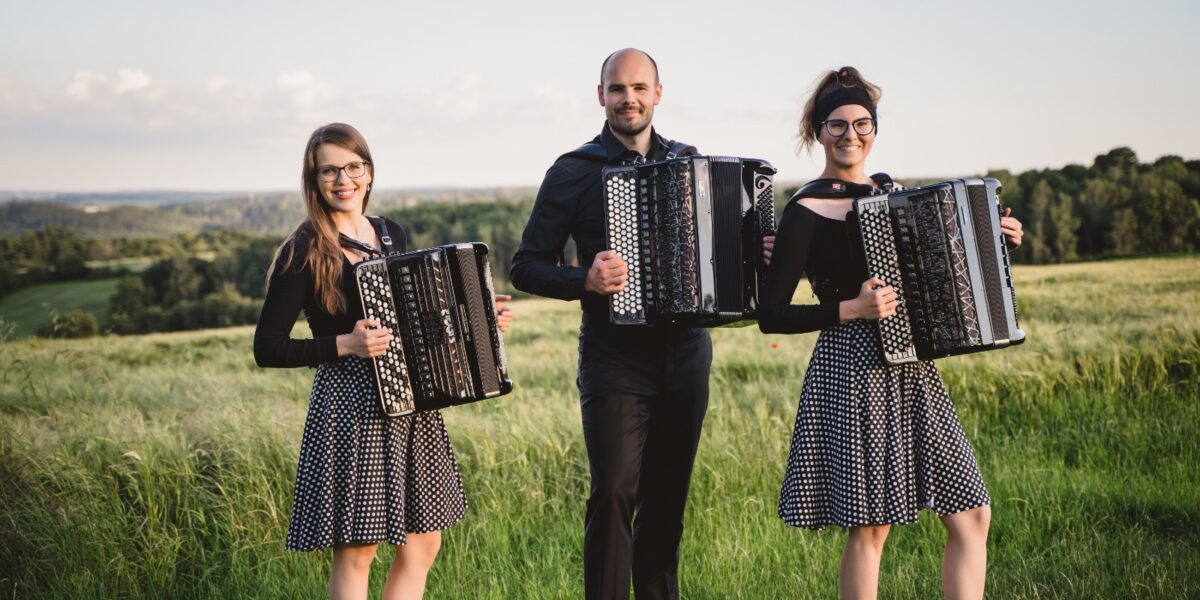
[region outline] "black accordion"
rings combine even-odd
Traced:
[[[487,245],[479,242],[440,246],[358,262],[354,271],[360,293],[364,318],[376,320],[392,332],[392,340],[385,354],[371,359],[378,397],[384,413],[393,416],[443,408],[507,394],[512,389],[504,347],[495,312],[495,299]]]
[[[899,302],[894,314],[878,321],[885,361],[892,365],[993,349],[1022,343],[1026,337],[1018,325],[1015,294],[1006,244],[999,226],[999,181],[990,178],[956,180],[923,187],[856,199],[850,218],[859,225],[848,229],[859,239],[868,274],[882,279],[898,289]]]
[[[602,176],[606,223],[606,244],[627,262],[629,273],[626,288],[610,297],[610,321],[615,324],[681,324],[691,326],[719,326],[754,318],[759,290],[766,269],[762,261],[762,235],[774,234],[773,174],[777,171],[765,160],[715,156],[689,156],[648,163],[604,168]]]

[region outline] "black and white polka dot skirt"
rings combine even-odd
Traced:
[[[930,361],[891,366],[884,364],[875,323],[858,319],[821,332],[806,373],[778,510],[780,516],[787,525],[817,529],[831,524],[846,527],[874,524],[899,524],[916,522],[919,509],[930,508],[943,516],[991,503],[976,461],[935,365]]]
[[[353,356],[320,365],[316,373],[301,445],[294,500],[286,544],[288,550],[309,551],[346,543],[406,542],[406,533],[421,533],[445,529],[464,517],[467,503],[451,444],[440,412],[424,412],[398,418],[384,415],[374,394],[369,362]]]

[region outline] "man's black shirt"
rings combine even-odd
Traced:
[[[548,170],[539,191],[519,248],[513,259],[510,278],[516,288],[536,295],[567,300],[580,299],[586,321],[593,323],[608,322],[608,297],[584,291],[584,281],[597,253],[606,250],[601,175],[604,166],[630,164],[643,157],[636,152],[625,147],[610,130],[606,122],[601,133],[585,146],[590,152],[574,152],[561,156]],[[645,161],[666,160],[674,145],[677,156],[697,154],[695,147],[676,145],[652,130],[651,149]],[[575,240],[580,267],[563,265],[563,250],[569,237]]]

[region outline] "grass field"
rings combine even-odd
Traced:
[[[59,282],[41,284],[18,290],[0,300],[0,324],[13,329],[9,334],[11,338],[31,337],[41,328],[51,323],[52,315],[64,313],[69,310],[79,310],[95,315],[103,330],[106,321],[111,297],[115,294],[120,278]]]
[[[73,341],[22,340],[0,344],[0,598],[315,598],[324,595],[329,553],[293,554],[283,548],[311,370],[258,370],[250,357],[251,327],[226,330]],[[1200,256],[1019,268],[1016,273],[1026,345],[938,362],[994,498],[988,594],[996,598],[1200,598]],[[471,504],[467,519],[447,531],[429,583],[429,598],[581,598],[581,536],[587,476],[574,383],[578,310],[575,304],[532,299],[516,303],[520,320],[506,339],[516,390],[510,397],[445,411]],[[774,514],[800,383],[815,336],[766,336],[747,328],[714,331],[713,394],[695,471],[683,546],[682,595],[688,599],[835,598],[837,564],[845,531],[808,532],[784,527]],[[882,565],[881,598],[938,598],[942,531],[932,513],[917,524],[894,529]],[[391,552],[382,549],[372,583],[378,594]]]

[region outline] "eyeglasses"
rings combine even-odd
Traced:
[[[845,120],[839,119],[835,119],[823,121],[822,124],[831,137],[839,138],[843,137],[847,132],[849,127],[852,125],[855,132],[858,136],[866,136],[872,134],[876,128],[876,122],[874,118],[860,118],[850,123]]]
[[[367,173],[367,162],[353,161],[341,167],[335,167],[330,165],[319,167],[317,171],[317,177],[322,182],[332,182],[338,179],[340,172],[344,171],[349,178],[354,179],[360,178]]]

